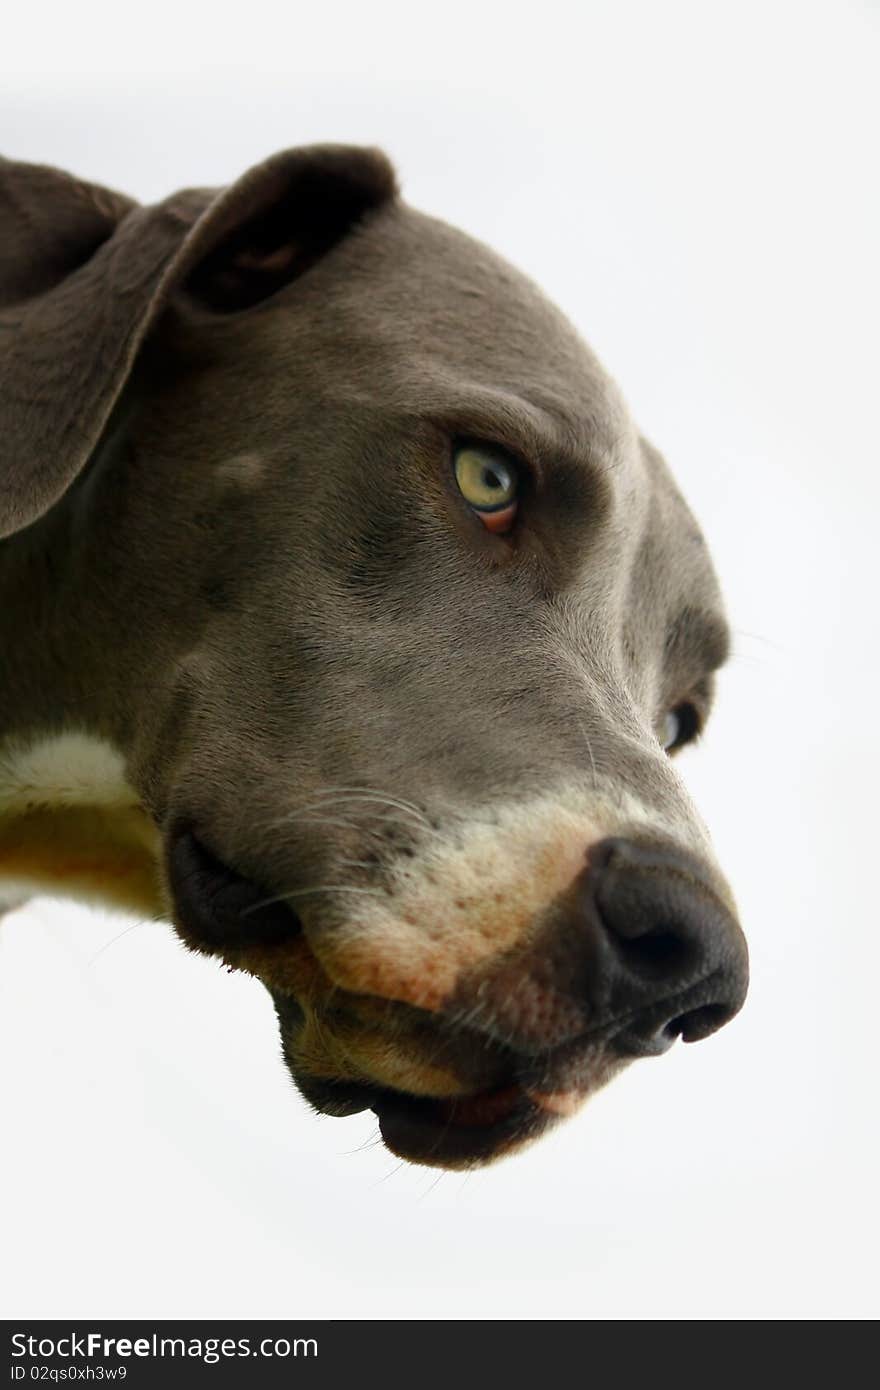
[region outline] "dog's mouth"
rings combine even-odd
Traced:
[[[508,1075],[462,1094],[446,1095],[417,1094],[364,1079],[348,1079],[343,1072],[331,1079],[317,1078],[300,1059],[296,1042],[303,1016],[299,1001],[304,994],[314,999],[325,990],[333,995],[336,1013],[347,1003],[364,1007],[364,999],[336,992],[310,949],[300,919],[286,903],[271,901],[271,892],[226,866],[188,825],[175,828],[168,841],[167,865],[177,931],[189,945],[261,977],[275,999],[289,1068],[306,1100],[319,1112],[340,1117],[372,1109],[378,1120],[382,1140],[392,1153],[413,1163],[461,1169],[486,1163],[536,1137],[564,1112]],[[321,1022],[324,1035],[332,1031],[332,1017]]]
[[[569,1041],[522,1052],[512,1042],[476,1031],[449,1006],[430,1012],[378,994],[353,992],[334,981],[309,936],[315,929],[269,888],[237,873],[214,854],[190,826],[180,826],[168,838],[167,869],[177,931],[190,946],[258,977],[271,993],[278,1013],[285,1060],[295,1083],[308,1102],[321,1113],[342,1116],[373,1110],[386,1148],[413,1163],[459,1170],[487,1163],[532,1141],[577,1108],[635,1055],[654,1055],[670,1044],[664,1033],[662,1048],[634,1038],[628,1045],[597,1030],[575,1034]]]

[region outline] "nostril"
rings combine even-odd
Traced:
[[[617,953],[628,968],[649,978],[663,978],[685,972],[694,964],[697,953],[691,944],[674,930],[661,927],[638,936],[630,937],[617,933],[613,934]]]
[[[672,1039],[679,1037],[687,1043],[704,1039],[725,1025],[737,1010],[719,1003],[712,1003],[693,1009],[674,1018],[665,1027],[664,1032]]]
[[[677,1013],[667,1021],[667,1011],[662,1005],[656,1009],[647,1008],[634,1018],[627,1019],[626,1024],[616,1036],[615,1041],[620,1051],[627,1055],[638,1056],[659,1055],[666,1052],[679,1037],[686,1043],[702,1040],[723,1027],[736,1012],[738,1008],[719,1003],[711,1003]]]

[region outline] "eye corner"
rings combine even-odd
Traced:
[[[702,734],[705,722],[705,716],[698,706],[691,700],[681,700],[670,707],[663,716],[658,736],[662,748],[669,756],[673,756],[683,748],[696,742]]]

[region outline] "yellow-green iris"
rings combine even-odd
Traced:
[[[518,490],[518,480],[516,468],[503,451],[486,446],[466,445],[457,450],[454,461],[456,481],[463,496],[470,505],[480,511],[495,511],[511,506],[516,499]]]

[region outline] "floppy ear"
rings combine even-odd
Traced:
[[[35,522],[62,495],[90,458],[144,340],[174,289],[185,284],[188,294],[217,314],[239,312],[266,298],[305,270],[367,213],[395,196],[394,172],[383,154],[373,149],[327,145],[285,151],[255,167],[226,190],[188,190],[146,209],[121,195],[73,179],[57,170],[0,159],[0,538]]]

